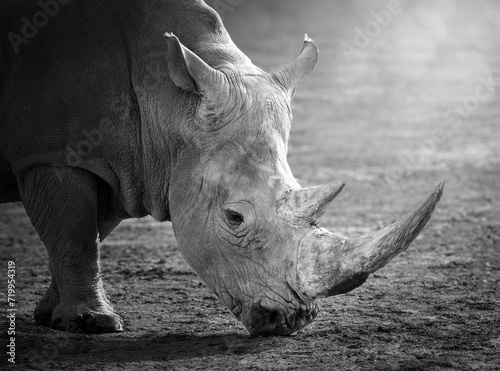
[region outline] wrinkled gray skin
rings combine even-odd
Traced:
[[[306,326],[317,314],[316,298],[347,292],[364,282],[370,273],[386,264],[393,256],[407,248],[426,223],[441,194],[442,186],[419,208],[403,220],[375,234],[351,240],[316,227],[322,212],[344,186],[343,182],[302,190],[290,171],[286,159],[291,121],[291,99],[297,82],[314,68],[318,54],[316,45],[306,37],[301,55],[281,71],[270,75],[257,67],[233,44],[216,13],[200,1],[72,1],[59,7],[57,15],[15,53],[6,35],[11,31],[21,36],[22,16],[30,18],[39,9],[35,2],[10,0],[1,4],[0,99],[0,202],[21,201],[48,251],[52,283],[35,310],[36,321],[60,330],[93,333],[123,330],[123,322],[107,300],[99,277],[98,245],[124,218],[150,216],[161,221],[171,220],[180,249],[189,264],[253,335],[288,335]]]

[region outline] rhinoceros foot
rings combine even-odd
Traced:
[[[79,333],[94,333],[117,332],[123,331],[124,325],[123,319],[118,315],[113,312],[111,308],[101,308],[97,310],[92,309],[84,303],[65,305],[61,302],[54,310],[52,315],[51,326],[54,329],[70,332]]]
[[[42,298],[38,303],[34,312],[34,317],[36,322],[41,325],[50,326],[53,312],[55,308],[56,308],[60,301],[60,295],[54,280],[53,280],[50,285],[48,289]]]

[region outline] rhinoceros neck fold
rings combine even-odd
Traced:
[[[131,93],[129,99],[139,112],[140,126],[131,128],[137,138],[136,146],[141,153],[142,161],[140,175],[136,181],[141,185],[135,187],[140,193],[144,209],[157,220],[171,220],[168,199],[172,171],[175,167],[179,158],[192,144],[188,142],[192,136],[191,123],[200,98],[193,93],[183,91],[176,86],[170,78],[167,63],[167,43],[163,35],[166,32],[174,33],[185,46],[192,51],[213,68],[218,69],[227,66],[235,67],[243,73],[252,73],[259,70],[236,46],[225,29],[220,18],[216,12],[201,1],[171,1],[166,0],[151,2],[124,2],[122,9],[116,10],[122,26],[129,59]]]

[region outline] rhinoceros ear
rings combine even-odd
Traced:
[[[164,34],[168,42],[167,61],[169,69],[169,74],[173,82],[182,89],[188,91],[207,97],[219,90],[224,78],[222,73],[212,68],[190,50],[180,43],[177,37],[173,34],[168,32]]]
[[[293,95],[294,90],[299,81],[313,70],[317,62],[319,51],[317,45],[306,34],[305,37],[303,47],[299,56],[292,62],[283,68],[283,70],[274,74],[274,75],[290,94]]]

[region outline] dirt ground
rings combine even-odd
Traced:
[[[347,294],[319,301],[322,311],[311,325],[292,337],[252,338],[190,269],[179,254],[170,223],[159,223],[150,218],[124,221],[101,245],[103,280],[108,296],[126,323],[125,333],[100,335],[69,334],[38,326],[33,321],[33,309],[49,284],[48,257],[20,204],[0,204],[0,271],[7,276],[7,260],[16,262],[18,313],[16,324],[16,366],[7,365],[6,279],[2,279],[1,350],[0,368],[27,370],[220,369],[269,370],[500,370],[500,97],[498,93],[500,78],[500,10],[494,1],[409,1],[372,40],[348,61],[339,47],[342,42],[353,45],[357,27],[362,28],[374,17],[368,12],[387,8],[387,1],[282,1],[246,0],[221,12],[233,39],[258,65],[269,71],[278,69],[298,54],[304,31],[314,38],[321,50],[320,60],[314,73],[300,84],[294,103],[294,122],[289,164],[304,187],[336,179],[345,179],[348,186],[323,218],[323,227],[352,236],[372,231],[399,218],[423,201],[442,179],[447,182],[443,198],[428,226],[410,248],[373,276],[362,286]],[[451,120],[445,113],[459,104],[468,107],[459,119]],[[438,129],[444,133],[438,142],[433,133]],[[493,81],[491,92],[481,81]]]

